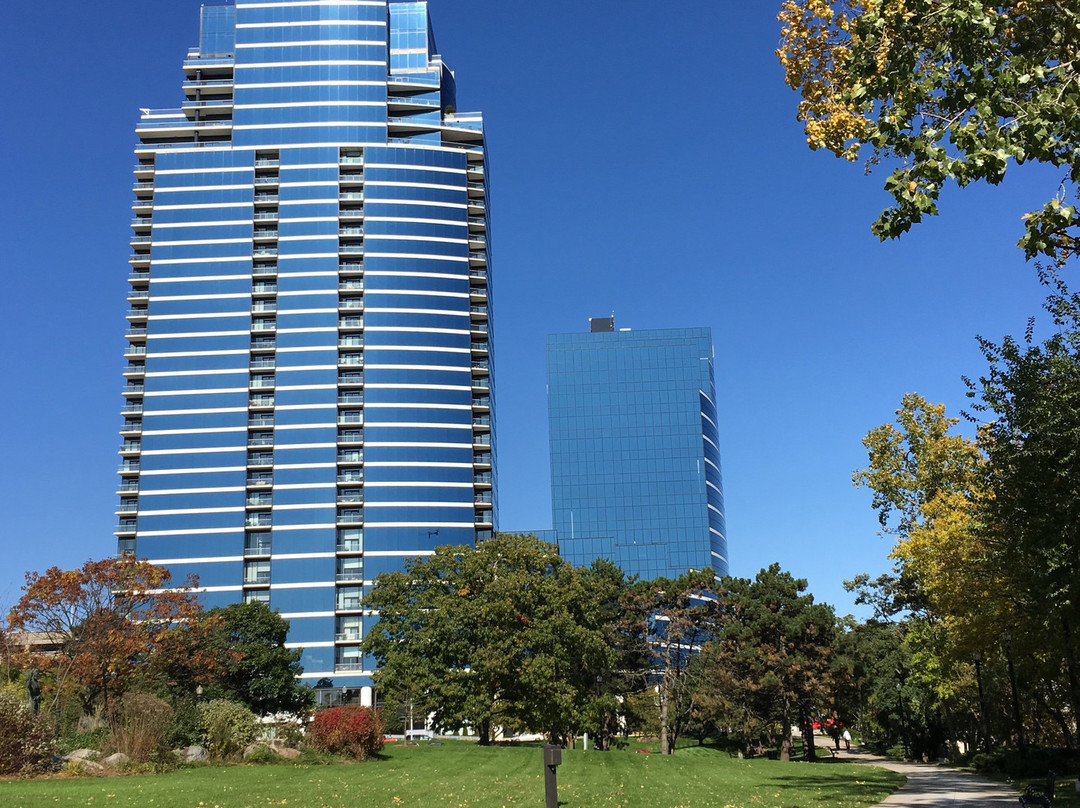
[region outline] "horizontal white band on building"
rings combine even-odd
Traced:
[[[273,42],[237,42],[234,47],[238,50],[257,48],[286,47],[323,46],[372,46],[385,47],[385,40],[346,40],[338,39],[328,40],[296,40]]]

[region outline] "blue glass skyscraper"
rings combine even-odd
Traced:
[[[369,686],[369,666],[357,649],[365,625],[359,599],[375,575],[442,544],[471,543],[490,534],[496,524],[485,157],[481,115],[457,112],[454,76],[438,56],[425,2],[386,3],[373,0],[237,0],[234,6],[202,7],[200,45],[185,58],[182,107],[145,111],[137,127],[130,300],[118,532],[119,549],[170,567],[176,580],[197,573],[207,606],[246,600],[265,601],[291,621],[290,645],[303,648],[304,680],[331,677],[337,686]]]
[[[626,572],[646,578],[675,577],[691,569],[712,568],[719,577],[728,574],[728,556],[716,418],[712,339],[710,328],[614,331],[613,317],[594,320],[591,332],[551,335],[547,341],[548,410],[554,527],[562,556],[576,565],[586,565],[596,558],[608,558]]]

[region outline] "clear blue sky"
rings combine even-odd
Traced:
[[[1059,180],[1039,167],[1014,168],[1001,188],[950,189],[939,216],[895,243],[879,244],[868,227],[888,198],[881,189],[885,171],[865,178],[860,167],[807,149],[776,59],[778,0],[738,3],[431,0],[437,43],[458,77],[460,109],[485,111],[491,168],[502,526],[550,526],[543,340],[548,333],[585,330],[588,317],[615,313],[618,328],[712,326],[732,572],[745,577],[776,560],[842,613],[854,610],[840,582],[863,570],[876,575],[890,567],[867,492],[851,488],[851,471],[866,461],[860,437],[889,419],[905,391],[916,391],[956,412],[965,404],[961,374],[976,376],[985,368],[973,337],[1022,333],[1027,316],[1038,313],[1043,292],[1016,247],[1022,215],[1049,197]],[[134,3],[50,0],[9,4],[0,36],[5,55],[5,122],[0,131],[0,380],[0,447],[0,609],[17,599],[24,570],[74,566],[113,553],[127,282],[134,128],[139,107],[179,107],[182,58],[198,37],[198,0]]]

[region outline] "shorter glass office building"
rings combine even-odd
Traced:
[[[576,565],[587,565],[597,558],[608,558],[626,572],[646,578],[677,576],[691,569],[712,568],[719,577],[728,574],[728,556],[716,418],[712,339],[710,328],[614,331],[613,318],[593,321],[592,332],[550,335],[547,341],[548,410],[554,527],[562,556]]]

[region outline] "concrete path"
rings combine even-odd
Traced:
[[[904,774],[907,778],[906,784],[878,805],[884,808],[915,808],[923,806],[970,808],[1017,808],[1019,793],[1008,786],[976,775],[941,766],[895,761],[854,749],[850,752],[841,752],[836,756],[845,762],[862,763],[879,766]]]

